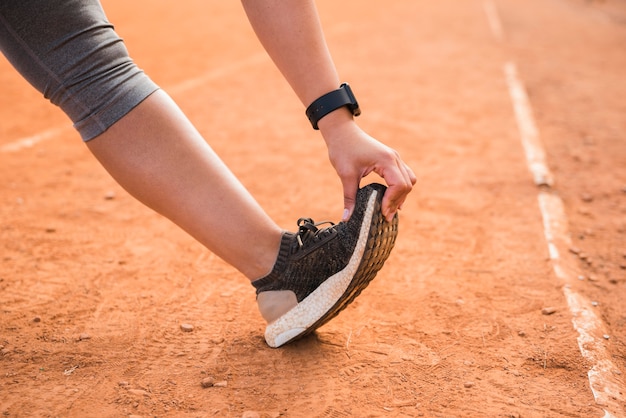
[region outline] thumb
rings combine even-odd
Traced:
[[[359,186],[359,181],[353,178],[348,179],[342,179],[343,190],[344,198],[344,210],[342,218],[342,221],[347,221],[351,216],[355,206],[356,196]]]

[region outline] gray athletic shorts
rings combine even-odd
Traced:
[[[83,139],[87,141],[101,134],[146,98],[158,88],[132,61],[122,40],[108,21],[98,0],[0,0],[0,50],[17,70],[52,103],[58,106],[70,117]]]

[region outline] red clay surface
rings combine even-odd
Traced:
[[[535,0],[495,0],[505,38],[498,42],[490,30],[481,1],[319,1],[319,7],[330,46],[343,79],[351,83],[364,109],[359,122],[374,135],[398,149],[420,178],[401,215],[399,242],[383,270],[354,304],[313,336],[276,351],[263,342],[264,324],[256,309],[253,289],[243,277],[164,219],[139,204],[117,186],[86,149],[61,112],[44,101],[4,61],[0,61],[0,345],[0,411],[3,417],[243,416],[280,417],[600,417],[605,411],[594,400],[587,373],[592,365],[582,358],[563,290],[549,259],[535,185],[527,168],[503,72],[504,62],[514,61],[528,93],[556,183],[552,190],[563,198],[581,277],[575,290],[593,302],[608,339],[600,338],[615,368],[611,372],[623,390],[626,367],[626,139],[626,5],[625,1]],[[104,7],[138,63],[171,95],[278,224],[293,230],[298,216],[338,220],[342,210],[341,189],[320,137],[309,128],[301,105],[261,50],[238,2],[185,2],[104,0]],[[622,393],[611,407],[616,415],[626,410]],[[209,376],[221,385],[204,389],[200,382]],[[20,148],[24,137],[40,142]],[[181,324],[193,324],[193,332],[182,332]],[[545,307],[556,308],[553,315],[542,315]]]

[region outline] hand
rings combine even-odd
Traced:
[[[348,220],[354,209],[356,194],[359,187],[360,180],[372,172],[376,173],[384,179],[388,187],[382,200],[382,212],[387,220],[391,221],[396,213],[401,207],[416,181],[416,177],[412,170],[404,163],[396,151],[373,138],[360,129],[352,120],[346,120],[343,115],[338,115],[334,112],[320,121],[320,130],[328,146],[329,158],[341,180],[344,193],[344,211],[343,220]]]

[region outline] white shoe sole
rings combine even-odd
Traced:
[[[355,249],[346,267],[327,279],[315,290],[295,307],[267,326],[265,333],[266,342],[270,347],[277,348],[297,338],[307,332],[332,310],[345,294],[357,272],[362,260],[368,241],[372,219],[372,215],[375,208],[378,191],[373,191],[369,197]],[[365,286],[370,282],[366,281]]]

